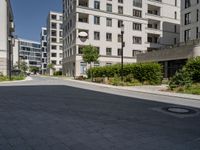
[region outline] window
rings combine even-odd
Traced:
[[[106,6],[107,9],[105,9],[109,12],[112,12],[112,4],[107,4],[107,8]]]
[[[199,37],[199,29],[200,28],[196,27],[196,39],[200,38]]]
[[[96,16],[94,16],[94,24],[99,25],[100,23],[100,17]]]
[[[191,6],[191,4],[190,0],[185,0],[185,8],[187,8]]]
[[[140,17],[142,17],[142,11],[134,9],[133,10],[133,16],[138,17],[142,18]]]
[[[122,51],[123,50],[119,49],[118,49],[117,53],[118,51],[118,56],[121,56],[122,55]]]
[[[137,30],[141,31],[142,29],[142,24],[138,23],[133,23],[133,30]]]
[[[191,23],[191,13],[187,13],[186,15],[185,13],[185,25],[187,25]]]
[[[63,54],[61,53],[59,53],[59,57],[62,58],[63,56]]]
[[[52,50],[56,50],[57,48],[57,46],[56,45],[52,45],[51,48]]]
[[[111,56],[112,54],[112,48],[106,48],[106,54],[107,56]]]
[[[118,20],[118,28],[121,28],[123,25],[123,21],[122,20]]]
[[[100,9],[100,2],[98,1],[94,1],[94,9]]]
[[[140,7],[141,9],[142,5],[142,0],[133,0],[133,6],[138,7]]]
[[[51,36],[57,36],[57,32],[54,30],[51,31]]]
[[[177,43],[177,39],[175,37],[174,39],[174,45],[178,44]]]
[[[142,44],[142,38],[140,37],[133,36],[133,44]]]
[[[118,0],[118,3],[123,3],[123,0]]]
[[[197,10],[196,14],[197,12],[196,16],[196,20],[198,23],[199,19],[199,9],[197,9]]]
[[[185,30],[184,33],[184,38],[185,42],[189,40],[190,40],[191,32],[191,30],[189,29],[187,30]]]
[[[122,42],[122,35],[120,34],[118,34],[118,41],[119,43]]]
[[[177,6],[177,0],[175,0],[175,6]]]
[[[110,18],[106,18],[106,26],[112,27],[112,19]]]
[[[55,38],[51,38],[51,42],[52,42],[56,43],[57,41],[57,39]]]
[[[57,16],[55,15],[51,15],[51,19],[56,20],[57,18]]]
[[[118,6],[118,14],[123,14],[123,7],[122,6]]]
[[[141,53],[141,51],[137,50],[133,50],[132,53],[132,57],[136,57],[137,55]]]
[[[95,30],[94,35],[94,40],[100,40],[100,32],[96,32]]]
[[[106,40],[108,41],[112,41],[112,33],[106,33]]]
[[[177,12],[174,12],[174,18],[177,19]]]
[[[177,33],[177,27],[178,26],[174,25],[174,32]]]
[[[57,24],[55,23],[51,23],[51,28],[56,29],[57,28]]]
[[[51,53],[51,57],[57,57],[57,54],[55,53]]]
[[[50,62],[53,64],[56,65],[56,61],[54,60]]]

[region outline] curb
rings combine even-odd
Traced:
[[[149,91],[145,90],[147,91],[136,89],[130,89],[122,87],[113,86],[111,85],[107,85],[95,83],[93,83],[82,81],[71,79],[67,79],[67,80],[80,83],[91,85],[95,85],[100,87],[104,87],[116,89],[125,90],[134,92],[138,92],[143,93],[155,95],[164,96],[173,97],[186,99],[196,101],[200,101],[200,96],[196,95],[188,94],[174,93],[170,92],[154,91]]]
[[[20,80],[8,81],[4,81],[0,82],[0,86],[1,84],[12,83],[16,83],[28,81],[34,80],[30,77],[26,77],[24,80]]]

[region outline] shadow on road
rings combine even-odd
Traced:
[[[45,86],[0,86],[0,143],[4,141],[5,144],[0,144],[0,150],[6,145],[11,149],[15,149],[24,147],[28,150],[30,149],[39,150],[42,148],[43,150],[54,149],[60,150],[64,149],[69,150],[131,150],[135,149],[146,150],[170,150],[174,149],[179,150],[187,150],[185,149],[199,150],[200,144],[199,138],[200,134],[199,125],[200,127],[200,116],[196,115],[189,117],[179,117],[175,115],[170,115],[161,111],[156,111],[171,105],[163,103],[147,101],[145,100],[120,96],[98,92],[73,87],[56,85],[47,85]]]

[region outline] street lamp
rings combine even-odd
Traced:
[[[123,50],[125,45],[124,38],[124,24],[122,24],[121,27],[121,47],[122,45],[121,50],[121,81],[123,81],[124,76],[123,78],[124,75],[123,70],[123,65],[124,61],[123,58],[124,60],[123,55]]]

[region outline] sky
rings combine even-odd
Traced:
[[[14,15],[15,29],[15,33],[18,37],[29,40],[37,41],[39,42],[40,41],[40,37],[41,27],[47,26],[46,25],[47,16],[50,10],[58,12],[62,12],[62,0],[11,0],[11,3]]]

